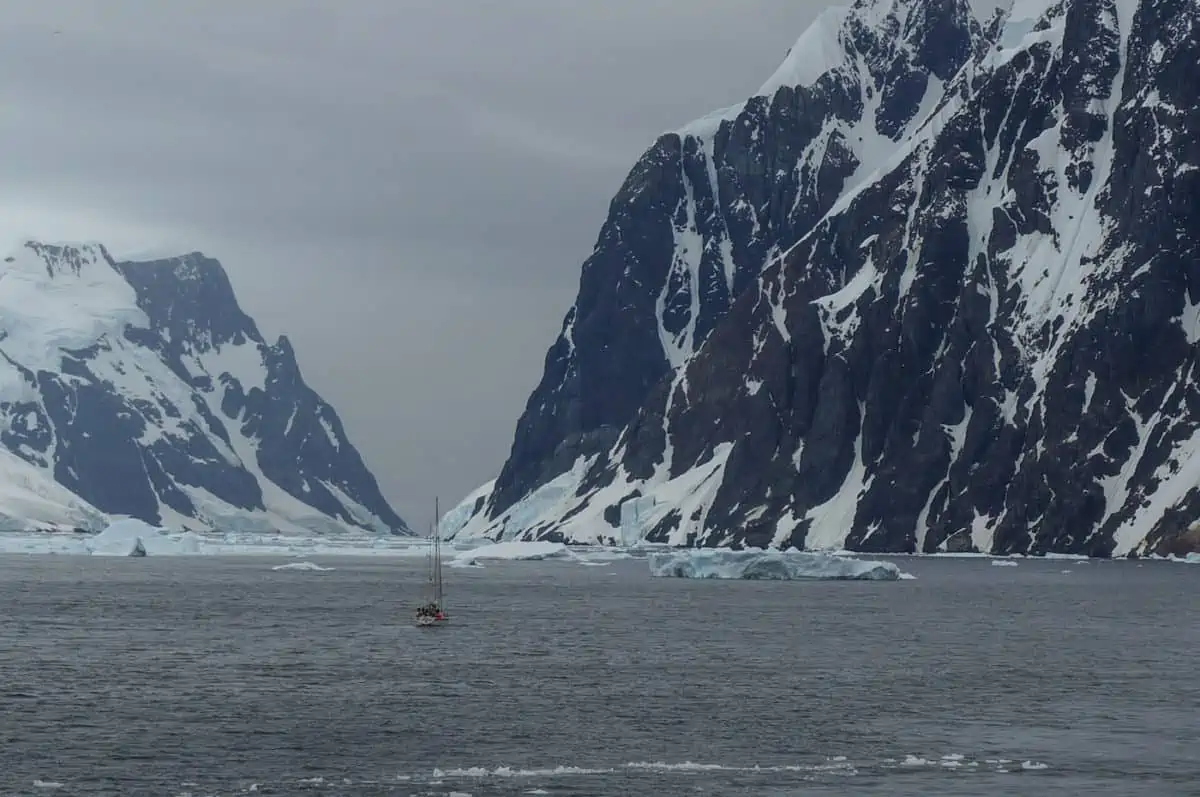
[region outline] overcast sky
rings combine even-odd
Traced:
[[[818,0],[272,0],[21,0],[5,4],[0,21],[0,241],[7,249],[21,237],[102,241],[119,256],[201,251],[224,262],[242,305],[269,338],[289,334],[306,378],[336,409],[398,512],[416,526],[429,523],[435,493],[446,507],[497,472],[508,453],[514,428],[577,287],[580,265],[592,249],[609,201],[635,160],[659,133],[748,96],[767,78],[824,2]]]

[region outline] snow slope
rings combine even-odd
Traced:
[[[104,514],[66,489],[45,472],[8,451],[0,449],[0,532],[25,531],[39,529],[62,531],[78,528],[96,531],[107,525]]]

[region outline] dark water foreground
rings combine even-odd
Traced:
[[[423,567],[417,560],[324,558],[330,572],[272,571],[277,558],[102,558],[0,556],[0,794],[79,795],[759,795],[1180,795],[1200,793],[1200,566],[1167,563],[1031,561],[999,568],[984,560],[898,560],[917,580],[896,582],[733,582],[650,579],[644,560],[589,566],[564,562],[515,562],[447,572],[454,628],[421,630],[409,622]]]

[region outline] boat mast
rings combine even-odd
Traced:
[[[443,602],[443,591],[442,568],[440,545],[439,520],[439,506],[438,499],[435,495],[435,511],[433,527],[434,541],[435,577],[435,599],[438,605],[439,609],[444,609]]]

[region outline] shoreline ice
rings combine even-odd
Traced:
[[[0,532],[0,555],[126,556],[140,556],[139,543],[146,556],[279,556],[298,558],[321,556],[349,556],[420,559],[428,555],[428,539],[377,535],[306,536],[239,532],[202,533],[161,528],[130,518],[115,521],[99,533],[56,531],[34,532]],[[739,554],[728,549],[693,549],[643,543],[632,546],[571,545],[554,542],[530,541],[493,542],[475,540],[444,543],[449,567],[478,569],[494,562],[549,561],[580,565],[601,566],[622,560],[677,556]],[[771,557],[786,556],[830,557],[863,563],[867,558],[888,562],[900,559],[973,559],[999,566],[1038,561],[1071,560],[1084,564],[1092,560],[1086,557],[1060,554],[1041,556],[998,556],[983,554],[866,554],[852,551],[808,552],[749,549],[746,553]],[[1200,553],[1181,557],[1146,556],[1136,562],[1154,561],[1200,564]]]

